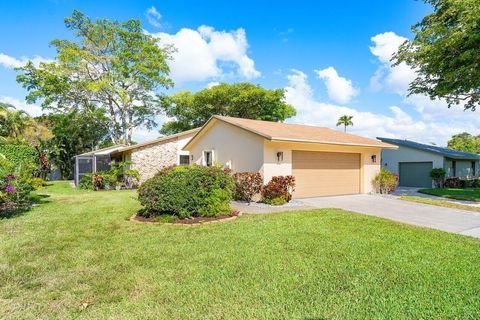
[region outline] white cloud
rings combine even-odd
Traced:
[[[415,71],[403,62],[397,66],[392,66],[391,58],[401,44],[407,40],[407,38],[398,35],[393,32],[384,32],[386,33],[379,34],[371,38],[374,45],[370,47],[371,53],[379,59],[380,66],[370,80],[370,88],[375,91],[381,90],[383,88],[401,95],[405,93],[410,83],[415,77]]]
[[[148,8],[145,14],[146,17],[149,24],[150,24],[154,27],[159,28],[161,27],[160,21],[162,17],[162,16],[153,5],[152,7]]]
[[[22,110],[28,113],[29,115],[34,117],[42,115],[43,112],[41,107],[35,104],[28,104],[24,101],[19,100],[15,98],[6,96],[0,96],[0,102],[6,103],[12,105],[18,110]]]
[[[211,88],[220,84],[219,82],[209,82],[206,87],[209,88]]]
[[[175,34],[170,34],[162,32],[153,35],[159,37],[162,45],[171,44],[178,50],[173,55],[173,60],[169,63],[171,71],[170,75],[176,83],[180,83],[190,81],[204,81],[208,79],[220,79],[228,75],[227,69],[234,69],[238,75],[244,78],[249,79],[258,78],[261,74],[255,68],[254,62],[247,54],[248,45],[245,30],[241,28],[230,32],[222,31],[215,31],[214,28],[207,26],[201,26],[196,30],[185,28],[182,29]]]
[[[348,102],[355,96],[359,93],[359,90],[355,88],[350,80],[343,77],[339,76],[335,68],[331,67],[321,70],[315,70],[319,78],[323,80],[326,86],[329,98],[335,102],[343,104]]]
[[[382,114],[359,110],[354,108],[327,103],[316,100],[306,74],[297,70],[293,70],[287,78],[290,84],[286,87],[286,101],[294,106],[297,110],[297,116],[288,121],[292,122],[334,128],[338,118],[342,115],[352,115],[354,126],[349,128],[349,132],[373,138],[380,136],[414,140],[426,143],[434,142],[444,146],[452,135],[465,131],[475,134],[479,134],[480,120],[467,121],[468,116],[464,114],[451,118],[439,118],[435,121],[429,121],[424,119],[416,120],[397,105],[388,107],[390,114]],[[415,101],[419,106],[421,102]],[[424,108],[430,108],[429,104]]]
[[[14,57],[7,55],[3,53],[0,53],[0,65],[4,66],[6,68],[11,69],[24,66],[27,62],[31,60],[34,64],[34,65],[38,67],[41,62],[49,63],[54,61],[53,60],[41,57],[37,55],[30,59],[31,58],[22,57],[18,59]]]

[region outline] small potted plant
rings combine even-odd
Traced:
[[[123,186],[123,182],[119,181],[117,181],[116,184],[115,189],[117,190],[121,190]]]

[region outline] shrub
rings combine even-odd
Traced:
[[[264,203],[274,206],[282,205],[286,203],[288,203],[287,202],[284,196],[280,196],[272,199],[265,198],[263,199]]]
[[[263,187],[261,191],[262,197],[262,201],[268,204],[282,204],[290,201],[295,187],[295,178],[292,176],[274,176],[268,183],[268,184]],[[283,197],[283,203],[281,203]]]
[[[105,182],[106,180],[104,176],[100,174],[93,174],[92,177],[92,183],[93,189],[97,191],[101,189],[104,189],[106,184]]]
[[[375,177],[372,182],[375,192],[382,194],[386,194],[390,193],[394,191],[398,181],[398,176],[396,175],[384,168],[381,168],[380,171]]]
[[[449,177],[445,179],[444,186],[446,188],[460,188],[462,187],[462,183],[459,177]]]
[[[37,178],[39,177],[35,178],[32,178],[31,181],[34,187],[38,189],[38,188],[45,187],[46,185],[45,181],[41,178]]]
[[[187,166],[175,166],[165,168],[159,172],[153,178],[149,179],[142,184],[139,189],[139,200],[144,209],[140,214],[149,217],[167,214],[178,216],[180,218],[187,218],[193,216],[217,216],[223,213],[230,213],[231,209],[229,204],[235,187],[232,179],[230,175],[224,172],[221,168],[216,166],[210,167],[195,165]]]
[[[93,179],[93,174],[83,174],[80,179],[79,182],[79,188],[81,189],[90,190],[94,190]]]
[[[241,172],[235,173],[232,177],[235,184],[235,188],[234,197],[235,200],[242,200],[246,201],[250,203],[255,195],[260,193],[263,183],[263,179],[260,173],[256,172]]]
[[[35,188],[32,182],[32,173],[34,166],[33,164],[19,163],[15,164],[9,161],[4,156],[0,156],[0,215],[4,215],[7,211],[27,208],[30,204],[30,194]]]
[[[434,180],[434,184],[436,188],[441,188],[443,185],[444,180],[446,173],[446,171],[442,168],[433,168],[430,172],[429,174],[432,179]]]
[[[472,186],[470,187],[475,188],[480,188],[480,180],[478,177],[476,180],[475,178],[472,182]]]
[[[38,155],[36,150],[34,147],[26,145],[6,144],[0,144],[0,154],[3,154],[8,161],[15,164],[23,163],[29,165],[38,165]]]

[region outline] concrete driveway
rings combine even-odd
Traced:
[[[349,195],[345,196],[322,197],[302,199],[300,200],[308,206],[319,208],[340,208],[346,210],[384,218],[404,223],[436,229],[480,238],[480,213],[436,206],[400,200],[392,196],[368,195]]]

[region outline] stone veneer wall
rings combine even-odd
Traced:
[[[138,170],[140,174],[140,183],[154,176],[158,171],[167,166],[177,164],[178,151],[177,144],[177,139],[155,145],[150,145],[132,150],[131,153],[130,158],[133,163],[132,168]]]

